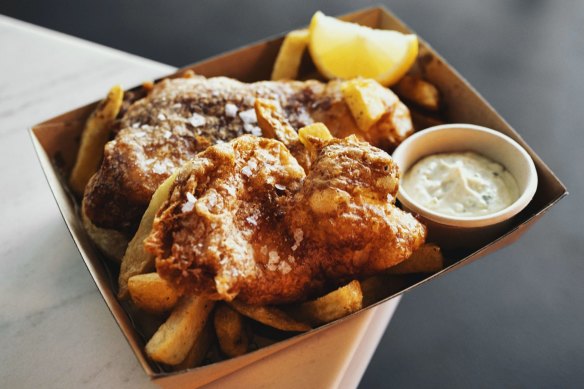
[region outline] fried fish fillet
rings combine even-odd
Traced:
[[[116,126],[116,137],[105,146],[103,162],[87,186],[83,201],[83,211],[90,231],[109,231],[129,237],[133,235],[155,189],[174,171],[210,145],[226,142],[245,134],[262,135],[254,109],[254,100],[262,98],[277,102],[290,125],[296,130],[314,122],[325,122],[335,137],[342,137],[352,134],[377,146],[390,149],[412,132],[411,122],[407,108],[399,102],[387,112],[377,125],[365,132],[359,130],[343,97],[341,90],[342,81],[333,81],[327,84],[316,81],[267,81],[248,84],[224,77],[206,78],[197,76],[191,78],[167,79],[157,83],[146,97],[135,102],[129,106]]]
[[[157,213],[150,236],[145,240],[145,248],[155,256],[158,273],[181,291],[221,300],[237,299],[250,304],[275,304],[299,301],[345,279],[375,273],[388,268],[408,258],[425,240],[426,228],[411,215],[394,206],[399,171],[387,153],[353,137],[327,140],[310,139],[317,153],[307,175],[287,148],[279,141],[247,135],[223,144],[210,147],[186,164],[180,171],[171,189],[169,197]]]

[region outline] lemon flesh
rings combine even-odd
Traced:
[[[415,34],[403,34],[398,31],[373,29],[326,16],[318,11],[313,17],[309,29],[310,35],[309,48],[311,56],[318,70],[326,77],[330,79],[335,78],[349,79],[361,76],[374,79],[385,86],[390,86],[399,80],[409,69],[415,61],[418,53],[418,40]]]

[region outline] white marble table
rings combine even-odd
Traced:
[[[120,82],[125,88],[171,72],[171,67],[17,21],[0,15],[0,201],[2,205],[0,231],[0,388],[53,388],[88,387],[143,388],[154,387],[142,370],[98,292],[62,220],[33,150],[26,128],[43,120],[98,99],[105,94],[109,86]],[[398,303],[397,299],[345,323],[347,356],[327,371],[313,364],[311,369],[320,371],[324,378],[319,384],[332,387],[355,387],[358,382]],[[293,369],[308,370],[307,365],[286,368],[275,362],[286,359],[285,350],[271,358],[279,375],[294,374]],[[333,338],[325,333],[314,337],[312,350],[330,351]],[[251,371],[243,371],[227,377],[213,386],[228,387],[244,379]],[[270,385],[270,377],[255,377],[256,383]],[[365,333],[365,342],[359,342]]]

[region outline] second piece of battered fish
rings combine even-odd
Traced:
[[[106,229],[128,237],[133,235],[155,189],[177,168],[211,145],[228,141],[244,134],[262,135],[254,110],[254,103],[257,97],[276,102],[281,108],[284,116],[295,130],[315,122],[324,122],[335,137],[343,137],[354,134],[376,146],[388,149],[394,147],[413,131],[408,109],[398,99],[377,124],[367,131],[361,131],[356,124],[341,92],[342,80],[323,83],[316,81],[266,81],[247,84],[226,77],[206,78],[198,76],[190,78],[167,79],[157,83],[146,97],[131,104],[121,118],[115,138],[106,145],[102,164],[87,186],[83,203],[85,218],[93,230]]]
[[[230,300],[236,298],[250,304],[277,304],[301,300],[343,280],[382,271],[408,258],[425,240],[426,230],[413,216],[394,206],[394,197],[398,187],[398,170],[387,153],[353,137],[323,141],[318,139],[310,140],[316,152],[307,175],[284,145],[280,141],[250,136],[243,136],[228,143],[210,147],[184,166],[172,186],[168,200],[159,210],[150,235],[145,242],[146,249],[156,257],[157,272],[180,290],[214,299]]]

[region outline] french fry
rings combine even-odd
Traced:
[[[260,332],[255,332],[257,333],[253,333],[253,342],[252,347],[255,349],[259,349],[267,347],[273,344],[278,342],[278,340],[268,334],[263,334]]]
[[[298,134],[283,115],[279,112],[280,108],[277,102],[268,99],[256,98],[254,106],[259,127],[262,129],[263,136],[281,141],[289,150],[303,168],[307,171],[310,165],[309,157],[305,150],[304,145],[300,142]]]
[[[379,274],[366,278],[361,281],[361,285],[363,296],[363,306],[366,307],[371,305],[403,290],[407,287],[411,285],[411,281],[401,275],[383,274]]]
[[[376,81],[369,79],[358,78],[352,80],[343,82],[341,87],[344,99],[348,106],[359,128],[363,131],[367,131],[376,123],[377,123],[386,112],[399,101],[398,97],[390,90],[384,87]]]
[[[440,94],[437,88],[433,84],[418,77],[406,75],[395,85],[394,89],[399,96],[419,106],[432,111],[438,111],[441,105]]]
[[[309,149],[310,143],[308,140],[309,137],[313,137],[317,138],[321,140],[329,140],[334,138],[324,123],[317,122],[304,127],[300,128],[298,132],[298,136],[301,142]]]
[[[380,275],[376,275],[367,278],[361,281],[361,285],[363,297],[363,306],[366,307],[388,296],[388,290],[389,290],[387,277],[384,277]]]
[[[315,300],[310,301],[300,304],[298,308],[294,310],[295,316],[302,320],[310,323],[314,325],[318,325],[330,322],[346,316],[361,309],[363,305],[363,295],[359,281],[355,280],[348,284]]]
[[[121,261],[128,245],[128,240],[126,236],[118,231],[111,229],[102,228],[95,226],[87,216],[85,212],[81,212],[81,215],[84,228],[93,241],[106,256],[119,264]],[[84,204],[85,200],[83,198],[81,208],[84,209]]]
[[[182,362],[175,366],[176,371],[183,370],[199,366],[204,360],[211,345],[215,339],[213,328],[213,324],[211,320],[208,319],[200,335],[188,353],[186,357]]]
[[[292,79],[297,79],[298,74],[302,57],[308,45],[309,38],[309,34],[308,30],[305,29],[301,30],[295,30],[287,34],[281,46],[273,68],[271,80]]]
[[[139,308],[147,312],[158,314],[165,312],[173,308],[176,304],[179,298],[179,293],[168,284],[166,280],[162,279],[156,272],[153,273],[141,274],[130,277],[128,281],[128,287],[129,293],[134,304]]]
[[[325,124],[319,122],[300,128],[298,134],[299,139],[311,156],[311,158],[315,158],[317,150],[316,144],[326,140],[332,139],[333,137],[328,129]]]
[[[178,173],[176,172],[160,185],[153,195],[147,209],[142,218],[138,229],[135,235],[128,245],[126,251],[122,260],[118,282],[119,286],[118,298],[125,299],[128,295],[128,281],[130,277],[152,271],[154,270],[154,257],[145,251],[143,243],[150,233],[156,212],[168,197],[170,189]]]
[[[96,109],[87,120],[81,138],[81,142],[76,161],[71,173],[69,180],[70,186],[76,194],[82,195],[89,180],[97,170],[103,155],[103,149],[109,138],[111,126],[119,112],[122,105],[124,92],[120,85],[112,87],[105,99],[100,102]]]
[[[226,355],[230,357],[234,357],[245,354],[248,351],[249,341],[243,316],[226,304],[219,304],[216,308],[214,314],[214,324],[215,330],[221,351]]]
[[[438,245],[431,243],[426,243],[419,248],[406,260],[386,270],[390,274],[401,274],[424,273],[434,273],[443,269],[444,265],[444,258],[440,248]]]
[[[182,298],[173,310],[167,321],[162,324],[146,345],[146,353],[152,360],[170,365],[177,365],[184,361],[190,351],[202,332],[208,319],[209,314],[214,306],[214,302],[199,296],[188,295]]]
[[[312,329],[308,324],[294,319],[280,309],[270,306],[253,306],[235,300],[228,303],[229,305],[241,314],[268,326],[281,330],[286,331],[303,332]]]
[[[265,137],[279,140],[287,146],[298,141],[298,134],[283,115],[279,113],[280,108],[275,101],[261,98],[257,98],[255,101],[254,106],[259,127],[262,129],[262,132]]]

